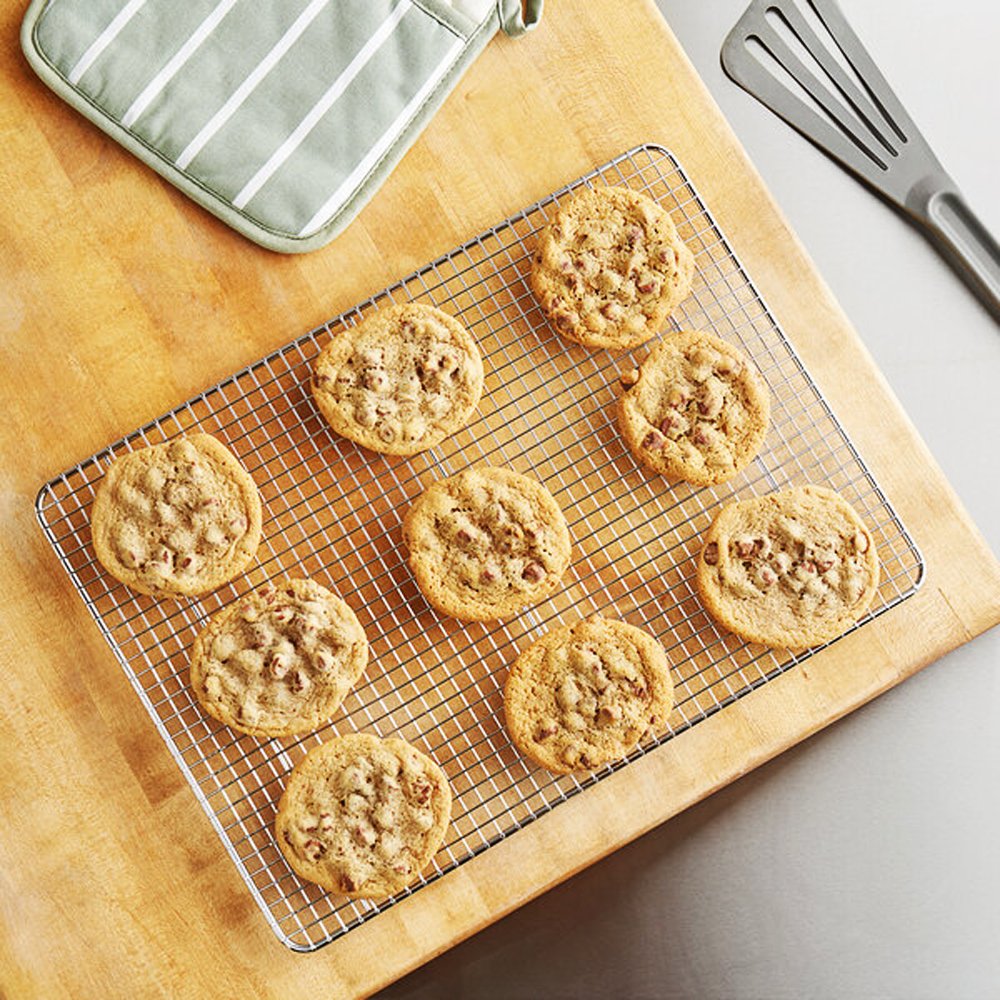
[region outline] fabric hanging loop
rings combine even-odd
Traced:
[[[502,28],[509,37],[517,37],[536,27],[542,16],[544,0],[526,0],[522,8],[522,0],[497,0],[497,9]]]

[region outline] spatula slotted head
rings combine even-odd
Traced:
[[[843,166],[916,221],[996,319],[1000,322],[1000,245],[970,209],[844,17],[835,0],[753,0],[722,46],[722,64],[731,78]]]
[[[907,209],[907,196],[922,178],[943,173],[940,164],[847,21],[835,0],[754,0],[727,37],[722,49],[722,64],[730,77],[811,141],[901,208]]]

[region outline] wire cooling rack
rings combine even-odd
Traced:
[[[310,951],[342,935],[668,739],[672,738],[809,657],[747,645],[713,625],[696,598],[692,579],[700,537],[724,501],[812,481],[843,493],[873,530],[883,567],[879,594],[860,627],[915,592],[924,569],[920,554],[674,157],[658,146],[642,145],[502,222],[358,306],[262,359],[52,480],[39,492],[36,507],[43,528],[274,932],[292,949]],[[537,234],[571,190],[617,183],[646,192],[670,210],[697,263],[693,292],[674,314],[671,328],[707,328],[751,355],[771,390],[772,424],[759,458],[722,487],[696,488],[643,472],[619,438],[614,411],[622,374],[646,354],[589,351],[564,341],[546,323],[525,283]],[[444,845],[420,881],[387,902],[350,901],[303,882],[288,868],[273,839],[272,822],[287,772],[306,751],[334,733],[355,731],[401,736],[430,752],[446,771],[454,791],[453,819]],[[180,603],[150,599],[114,581],[95,560],[88,523],[95,486],[116,456],[196,429],[213,433],[235,452],[260,487],[265,507],[264,542],[249,574],[200,600]],[[209,615],[268,578],[308,574],[340,593],[357,612],[372,645],[370,669],[328,725],[304,738],[261,740],[235,733],[203,714],[187,686],[188,649]],[[587,777],[554,776],[525,761],[514,750],[502,725],[502,687],[509,661],[548,628],[595,613],[617,615],[659,637],[671,663],[678,701],[666,731],[646,739],[630,757]],[[414,586],[401,549],[401,514],[430,481],[483,461],[531,474],[548,486],[568,517],[575,555],[561,592],[502,624],[465,624],[434,613]],[[487,374],[482,404],[473,423],[439,447],[412,459],[377,456],[331,433],[313,406],[308,386],[312,362],[328,338],[383,305],[408,300],[428,301],[456,315],[476,335]]]

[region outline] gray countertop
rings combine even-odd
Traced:
[[[1000,630],[994,630],[944,658],[917,676],[430,963],[381,994],[386,998],[801,997],[998,998],[1000,989]],[[661,10],[930,449],[995,552],[1000,551],[1000,329],[915,230],[724,76],[717,58],[721,42],[744,8],[746,0],[656,0]],[[921,130],[989,229],[1000,235],[1000,93],[995,72],[1000,40],[1000,7],[992,0],[971,0],[945,5],[888,0],[841,0],[845,12]]]

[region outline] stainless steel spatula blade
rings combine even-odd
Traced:
[[[1000,246],[971,210],[848,23],[835,0],[754,0],[726,38],[722,51],[722,64],[728,76],[917,223],[1000,322]]]

